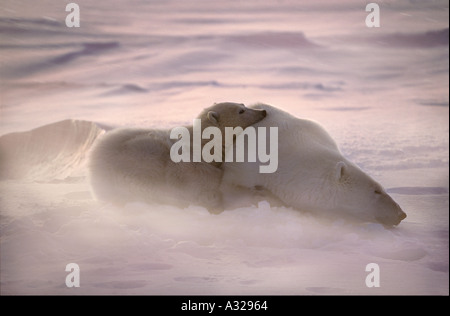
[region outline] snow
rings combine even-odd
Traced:
[[[401,1],[381,3],[381,28],[370,29],[365,26],[365,4],[359,1],[223,1],[126,1],[77,1],[81,11],[81,28],[65,27],[65,2],[4,0],[0,9],[1,91],[0,140],[0,294],[436,294],[449,295],[449,206],[448,1],[419,2]],[[377,224],[325,220],[289,208],[269,206],[267,202],[214,215],[199,206],[182,209],[170,206],[133,203],[118,207],[92,199],[86,175],[86,158],[93,142],[114,126],[169,128],[189,123],[203,108],[220,101],[272,104],[297,116],[314,120],[326,127],[345,155],[381,183],[409,216],[397,227],[389,229]],[[380,288],[370,288],[365,285],[367,263],[380,265]],[[80,288],[66,288],[66,264],[80,265]]]

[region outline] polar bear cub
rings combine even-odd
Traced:
[[[109,132],[98,140],[91,153],[89,162],[90,180],[92,191],[97,199],[108,201],[119,204],[136,201],[174,205],[180,207],[185,207],[191,204],[204,206],[212,212],[222,211],[222,199],[219,187],[222,176],[221,162],[214,161],[210,163],[204,161],[198,162],[175,162],[171,160],[170,151],[176,140],[170,138],[170,130],[150,129],[119,129]],[[202,129],[213,126],[218,128],[223,132],[226,127],[240,127],[245,128],[263,119],[266,114],[265,110],[247,108],[243,104],[226,102],[216,104],[203,110],[198,117],[201,123]],[[193,127],[188,125],[187,129],[192,132]]]

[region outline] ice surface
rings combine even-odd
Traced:
[[[365,26],[365,6],[359,1],[200,1],[77,1],[81,10],[81,28],[65,28],[65,2],[3,0],[0,10],[1,99],[0,130],[0,294],[393,294],[449,294],[448,201],[449,184],[448,1],[421,2],[400,1],[381,4],[381,28],[370,29]],[[169,206],[132,203],[121,208],[93,200],[86,177],[86,157],[93,142],[112,126],[167,127],[189,124],[204,107],[222,100],[250,104],[260,101],[277,106],[297,116],[319,121],[336,140],[343,153],[381,183],[409,216],[394,230],[375,224],[353,224],[342,220],[328,221],[287,208],[272,208],[266,203],[213,215],[195,205],[184,210]],[[67,288],[65,266],[72,261],[80,266],[81,287]],[[380,288],[365,287],[366,265],[373,262],[380,265]]]

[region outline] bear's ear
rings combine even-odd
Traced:
[[[342,181],[343,178],[345,174],[346,170],[346,166],[345,162],[341,161],[340,161],[336,164],[335,169],[335,177],[336,181]]]
[[[217,112],[213,111],[209,111],[207,114],[207,119],[214,124],[218,124],[219,116],[219,114]]]

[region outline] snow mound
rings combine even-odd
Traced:
[[[104,130],[96,124],[92,122],[75,120],[66,120],[50,124],[25,132],[12,133],[0,137],[0,179],[15,179],[20,178],[32,181],[43,181],[62,180],[70,177],[74,177],[83,175],[87,154],[95,140]]]

